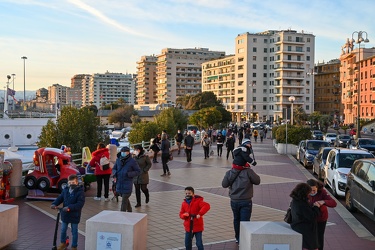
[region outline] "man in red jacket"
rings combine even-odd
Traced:
[[[210,204],[204,201],[203,197],[194,194],[194,188],[189,186],[185,188],[185,198],[182,203],[179,215],[180,215],[180,218],[184,220],[184,227],[186,232],[185,235],[185,244],[186,250],[192,250],[192,240],[195,235],[196,243],[198,250],[204,250],[202,238],[202,233],[204,229],[203,215],[207,213],[210,208]]]

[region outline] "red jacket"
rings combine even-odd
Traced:
[[[322,201],[326,202],[324,204],[320,206],[320,215],[318,215],[317,220],[319,222],[323,222],[328,220],[328,211],[327,207],[329,207],[333,208],[337,206],[337,204],[335,200],[329,195],[325,189],[321,189],[323,190],[318,191],[316,195],[314,196],[309,196],[309,201],[310,205],[314,205],[312,204],[317,201]]]
[[[184,220],[184,224],[185,230],[186,232],[190,232],[190,216],[186,217],[182,214],[187,213],[189,213],[189,215],[200,215],[200,219],[194,218],[193,221],[193,232],[200,232],[204,230],[204,228],[203,215],[207,213],[208,212],[210,208],[210,204],[204,201],[202,196],[194,195],[189,205],[185,198],[182,203],[179,215],[180,215],[180,218]]]
[[[99,163],[102,156],[103,155],[104,155],[109,159],[110,159],[109,154],[109,150],[106,148],[103,148],[99,149],[95,150],[97,151],[92,152],[92,158],[89,164],[90,164],[91,167],[95,167],[95,175],[101,175],[110,174],[112,173],[112,169],[110,168],[106,170],[101,170]]]

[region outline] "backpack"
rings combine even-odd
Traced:
[[[108,158],[103,154],[100,160],[99,164],[102,170],[108,170],[110,167],[110,162]]]

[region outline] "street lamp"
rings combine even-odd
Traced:
[[[359,72],[358,76],[357,95],[358,96],[357,101],[357,128],[356,137],[359,138],[360,138],[360,114],[361,116],[360,105],[361,99],[360,95],[361,87],[360,83],[361,77],[361,62],[360,56],[361,54],[360,49],[361,47],[360,46],[362,42],[367,43],[369,42],[367,32],[363,31],[356,31],[352,33],[352,37],[351,44],[353,47],[354,43],[357,43],[359,47],[358,50],[358,68]],[[354,39],[354,35],[357,34],[357,40]],[[365,35],[365,38],[362,36]]]
[[[293,106],[295,99],[295,97],[293,96],[291,96],[288,98],[291,103],[291,125],[293,125]]]
[[[25,62],[27,58],[26,56],[23,56],[20,58],[24,60],[24,98],[23,102],[24,110],[26,109],[26,102],[25,87]]]
[[[12,109],[14,112],[15,108],[15,97],[13,97],[12,105]],[[10,74],[12,75],[13,89],[14,90],[15,90],[14,85],[14,77],[17,75],[13,73],[14,74]]]

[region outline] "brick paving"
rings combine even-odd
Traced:
[[[197,144],[193,151],[193,162],[187,163],[183,152],[179,155],[174,151],[174,160],[168,164],[172,175],[168,177],[161,177],[162,169],[161,163],[155,163],[150,172],[150,203],[133,209],[133,212],[148,213],[147,249],[184,249],[184,234],[182,222],[177,215],[184,195],[184,187],[191,185],[196,189],[196,193],[204,197],[211,205],[211,209],[205,217],[205,229],[203,236],[206,250],[239,249],[234,240],[234,234],[232,224],[232,213],[229,205],[228,190],[221,188],[221,181],[231,162],[225,159],[226,150],[223,150],[223,157],[213,156],[204,160],[203,149]],[[252,217],[252,221],[281,221],[290,202],[289,193],[298,182],[303,182],[312,177],[310,173],[306,170],[291,157],[278,154],[273,146],[271,140],[266,140],[262,143],[258,142],[253,144],[258,165],[253,169],[261,176],[261,185],[255,187],[253,201],[254,205]],[[56,215],[55,211],[49,209],[50,201],[44,201],[17,199],[14,203],[20,207],[18,240],[3,249],[51,249]],[[325,250],[348,249],[375,249],[375,237],[362,227],[356,220],[340,203],[336,209],[329,209],[329,220],[325,236]],[[79,249],[84,249],[85,224],[86,220],[103,210],[119,210],[120,204],[113,200],[109,202],[99,201],[94,201],[95,191],[95,184],[92,184],[92,188],[86,192],[86,203],[82,215],[82,220],[80,224]],[[135,203],[135,194],[130,197],[133,208]]]

